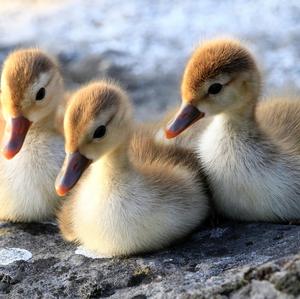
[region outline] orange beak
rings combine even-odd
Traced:
[[[91,162],[91,161],[84,156],[78,151],[67,155],[64,162],[63,166],[56,180],[55,185],[56,191],[59,196],[63,196],[67,194],[75,185]]]
[[[177,136],[186,129],[194,123],[205,116],[205,113],[199,111],[196,107],[191,104],[183,104],[179,111],[175,117],[175,118],[168,126],[165,131],[166,138],[170,139],[175,137]]]
[[[27,133],[30,127],[31,123],[28,119],[22,116],[17,116],[19,117],[11,118],[8,122],[7,120],[5,128],[4,141],[2,151],[3,154],[6,159],[12,159],[21,149],[25,139]]]

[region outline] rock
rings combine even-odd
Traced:
[[[100,298],[104,297],[117,298],[295,298],[300,295],[299,279],[300,275],[300,257],[299,253],[300,243],[300,226],[293,225],[242,223],[225,222],[216,228],[206,227],[201,228],[184,241],[160,252],[125,258],[90,258],[83,255],[85,251],[79,250],[76,255],[77,246],[62,241],[55,223],[9,224],[2,224],[0,228],[0,248],[19,248],[31,252],[32,258],[26,261],[16,261],[6,265],[0,265],[0,294],[6,298]]]

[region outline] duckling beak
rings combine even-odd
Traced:
[[[205,116],[205,113],[204,113],[200,111],[194,106],[193,105],[188,103],[189,104],[183,104],[179,111],[175,117],[175,118],[167,127],[165,131],[166,138],[170,139],[173,138],[177,136],[186,129],[194,123]]]
[[[56,191],[59,196],[63,196],[67,194],[75,185],[85,170],[92,161],[84,156],[78,151],[73,153],[67,154],[62,168],[56,180],[55,185]]]
[[[27,133],[30,127],[31,123],[28,119],[22,116],[17,116],[19,117],[12,118],[8,121],[6,123],[4,139],[4,144],[2,150],[3,155],[7,159],[12,159],[21,149],[25,139]]]

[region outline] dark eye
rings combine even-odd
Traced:
[[[103,137],[105,135],[106,131],[106,127],[103,125],[101,126],[99,126],[95,131],[93,135],[93,137],[94,139]]]
[[[216,94],[220,92],[223,86],[221,86],[223,85],[219,83],[215,83],[213,84],[209,87],[208,92],[210,94]]]
[[[41,87],[43,88],[40,88],[36,95],[36,101],[38,101],[42,100],[45,96],[46,92],[45,88]]]

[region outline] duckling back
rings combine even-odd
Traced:
[[[201,166],[201,163],[198,158],[194,151],[190,149],[183,146],[172,144],[165,144],[157,141],[153,135],[153,132],[145,131],[143,127],[141,127],[134,132],[130,145],[130,149],[129,153],[133,163],[137,165],[142,165],[145,167],[157,167],[163,170],[163,165],[167,167],[174,168],[181,168],[196,174],[203,187],[207,186],[206,178]]]
[[[274,143],[293,154],[300,155],[300,104],[299,99],[291,98],[273,98],[261,102],[257,104],[255,113],[256,119],[260,128],[271,138]]]

